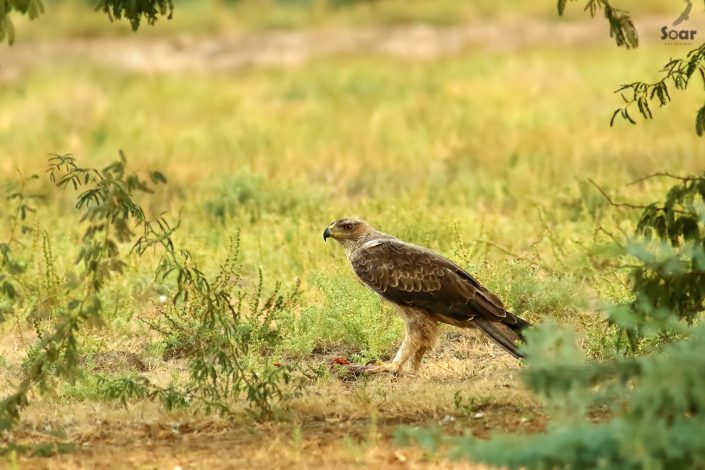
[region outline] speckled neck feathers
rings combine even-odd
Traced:
[[[374,229],[370,229],[362,237],[351,240],[345,240],[342,244],[345,250],[346,256],[350,259],[354,252],[368,244],[377,241],[395,239],[392,236]]]

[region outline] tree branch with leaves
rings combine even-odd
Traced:
[[[173,0],[99,0],[94,10],[101,11],[107,15],[110,21],[125,19],[129,21],[133,31],[137,31],[145,19],[150,25],[154,25],[159,17],[172,18],[174,7]],[[31,20],[35,19],[44,12],[44,5],[42,0],[0,0],[0,42],[7,40],[8,44],[13,44],[15,39],[15,30],[10,14],[17,13],[25,15]]]
[[[638,81],[622,85],[616,92],[620,94],[626,105],[615,110],[609,125],[613,125],[617,115],[630,123],[636,124],[629,110],[636,106],[639,113],[645,119],[653,119],[652,107],[655,103],[661,108],[671,101],[670,87],[679,90],[686,90],[694,77],[699,76],[703,87],[705,87],[705,43],[696,49],[690,51],[685,58],[673,59],[668,62],[662,70],[662,78],[655,82],[649,82]],[[702,136],[705,132],[705,103],[697,112],[695,122],[695,129],[698,136]]]
[[[152,193],[150,186],[135,174],[126,172],[126,160],[121,151],[119,160],[101,170],[79,167],[72,155],[53,155],[47,172],[50,179],[58,188],[72,187],[81,191],[77,199],[76,207],[81,213],[80,221],[87,223],[77,261],[83,267],[79,282],[69,288],[66,295],[52,303],[51,313],[47,311],[39,300],[28,305],[29,320],[36,320],[50,314],[53,325],[46,334],[38,330],[38,342],[30,349],[25,366],[25,375],[13,392],[0,401],[0,431],[10,429],[19,418],[21,409],[28,403],[29,392],[35,388],[46,390],[53,376],[71,380],[75,377],[79,358],[79,332],[86,325],[98,325],[102,323],[103,307],[100,296],[102,287],[111,277],[122,273],[125,264],[121,257],[118,244],[130,239],[132,232],[131,226],[140,226],[147,222],[141,208],[134,199],[138,193]],[[150,176],[153,184],[165,182],[164,176],[158,172],[152,172]]]
[[[636,124],[633,114],[633,107],[637,108],[639,114],[645,119],[653,119],[652,107],[655,103],[660,107],[667,105],[671,100],[671,93],[668,89],[686,90],[695,76],[699,76],[705,88],[705,43],[692,50],[683,58],[672,59],[661,69],[662,77],[654,82],[636,81],[622,85],[617,90],[625,104],[614,111],[609,126],[613,126],[618,116],[632,124]],[[603,10],[610,25],[610,36],[615,38],[616,44],[628,48],[637,48],[639,43],[637,31],[627,11],[613,8],[607,0],[589,0],[584,8],[594,17],[599,9]],[[695,129],[698,136],[705,134],[705,104],[696,112]],[[559,15],[563,16],[568,0],[558,0],[557,5]]]

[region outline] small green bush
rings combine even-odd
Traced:
[[[581,351],[576,348],[574,334],[551,323],[529,333],[527,351],[532,362],[523,377],[527,385],[540,394],[560,421],[551,425],[545,433],[532,436],[497,436],[489,441],[468,437],[449,437],[435,431],[400,430],[401,440],[412,436],[432,449],[443,443],[451,446],[451,456],[514,469],[524,468],[547,469],[563,468],[584,469],[601,468],[640,469],[705,468],[705,441],[701,438],[705,425],[705,355],[705,325],[694,326],[688,339],[668,346],[661,352],[638,358],[621,358],[606,362],[585,362]],[[593,423],[586,421],[586,410],[602,418]]]
[[[280,314],[295,307],[300,292],[298,282],[288,293],[281,293],[281,286],[278,282],[268,297],[263,292],[263,278],[261,270],[252,291],[248,292],[239,286],[242,278],[238,265],[239,237],[233,238],[227,255],[214,278],[207,277],[195,263],[189,250],[175,248],[171,238],[174,229],[162,218],[154,224],[147,224],[143,236],[135,243],[135,251],[140,254],[156,246],[165,250],[155,274],[162,282],[175,278],[176,288],[172,302],[155,321],[145,320],[150,327],[160,334],[165,345],[164,359],[187,358],[189,377],[185,383],[176,382],[164,387],[154,383],[144,376],[100,379],[104,397],[121,400],[125,406],[131,399],[145,399],[158,400],[168,409],[187,406],[195,402],[200,403],[206,411],[216,410],[222,414],[231,413],[231,404],[244,397],[253,415],[260,417],[273,415],[275,402],[288,396],[284,386],[290,383],[295,366],[273,361],[273,355],[282,339],[276,322]]]
[[[54,155],[50,160],[48,172],[50,180],[59,188],[71,187],[80,191],[76,204],[84,230],[76,263],[82,268],[78,278],[59,289],[48,235],[43,235],[43,255],[44,261],[43,286],[25,289],[38,291],[39,295],[26,298],[12,306],[16,316],[26,308],[37,332],[38,341],[30,347],[23,366],[24,374],[14,392],[0,401],[0,430],[10,429],[19,419],[21,409],[27,404],[31,389],[48,390],[54,378],[74,380],[79,362],[79,332],[89,325],[101,325],[103,305],[100,293],[105,283],[122,273],[125,264],[118,245],[131,239],[135,227],[145,226],[146,220],[143,212],[136,200],[137,194],[151,192],[151,186],[136,174],[127,171],[125,157],[121,152],[120,159],[100,170],[80,167],[71,155]],[[18,285],[30,286],[33,280],[17,278],[27,271],[19,268],[7,257],[0,272],[6,279],[12,275]],[[163,175],[153,171],[150,175],[152,185],[166,181]],[[21,221],[27,212],[20,203],[18,211]],[[16,297],[17,289],[13,293],[5,292],[6,297]],[[11,242],[5,244],[8,254]],[[15,197],[21,202],[25,197]]]
[[[400,439],[412,437],[433,448],[442,443],[450,445],[452,455],[508,468],[603,468],[638,469],[705,468],[705,442],[702,438],[705,419],[705,323],[697,321],[703,307],[705,283],[705,177],[684,177],[667,193],[664,203],[645,205],[636,232],[647,240],[633,241],[623,249],[639,261],[632,269],[632,300],[609,310],[609,318],[614,328],[629,338],[632,352],[649,352],[641,356],[616,354],[604,361],[588,361],[576,344],[576,334],[549,321],[526,333],[528,366],[522,373],[525,384],[543,398],[555,420],[545,433],[532,436],[498,436],[489,441],[466,437],[445,436],[437,431],[401,430]],[[649,243],[650,235],[659,237],[659,243]]]

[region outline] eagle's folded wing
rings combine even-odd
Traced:
[[[419,307],[447,317],[453,322],[464,322],[473,320],[477,316],[493,321],[515,324],[516,318],[505,310],[501,301],[494,295],[485,289],[475,278],[451,261],[426,249],[394,239],[386,239],[365,244],[351,255],[350,261],[355,272],[362,282],[390,301],[403,306]]]

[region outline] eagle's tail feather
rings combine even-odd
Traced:
[[[529,322],[517,316],[514,316],[516,323],[514,324],[507,323],[506,325],[514,331],[519,337],[522,341],[526,341],[523,332],[524,329],[533,326]]]
[[[491,339],[516,358],[521,359],[526,357],[524,353],[519,350],[518,344],[522,339],[521,334],[513,329],[508,325],[499,322],[477,317],[471,322]]]

